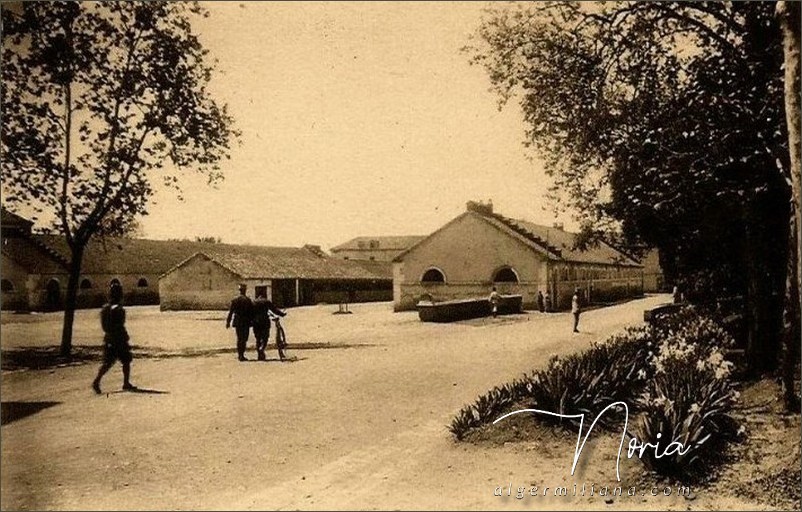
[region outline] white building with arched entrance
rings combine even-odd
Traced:
[[[606,302],[643,294],[643,268],[638,262],[603,242],[584,251],[574,249],[575,234],[564,231],[561,227],[547,227],[505,217],[493,212],[492,204],[469,202],[465,212],[396,257],[393,264],[394,311],[413,310],[419,300],[442,301],[486,297],[494,285],[501,294],[521,294],[525,308],[536,308],[538,292],[549,295],[554,309],[568,309],[574,289],[579,287],[586,301]]]

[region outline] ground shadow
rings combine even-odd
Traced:
[[[37,413],[47,408],[60,404],[62,402],[45,401],[33,402],[12,401],[8,402],[2,402],[0,405],[0,425],[6,425],[15,421]]]
[[[114,391],[103,393],[106,394],[128,393],[145,394],[168,394],[171,392],[166,391],[136,387],[136,388],[127,390],[121,389]]]
[[[0,359],[2,371],[31,370],[42,370],[81,365],[93,362],[99,363],[103,356],[102,346],[74,345],[70,357],[62,357],[58,346],[18,348],[3,350]],[[134,359],[160,359],[206,357],[227,354],[236,354],[236,347],[203,349],[185,349],[177,351],[173,351],[152,347],[139,347],[134,344],[133,349]],[[342,349],[354,349],[374,347],[374,344],[359,344],[315,342],[288,343],[287,350]]]
[[[39,370],[80,365],[95,361],[99,362],[102,358],[102,346],[73,346],[71,357],[64,357],[60,355],[60,347],[56,346],[49,347],[31,347],[2,350],[1,367],[3,371],[8,371],[24,369]]]

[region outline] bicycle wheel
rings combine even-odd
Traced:
[[[280,324],[277,329],[277,335],[276,340],[277,346],[283,350],[287,346],[285,333],[282,326],[281,328]]]

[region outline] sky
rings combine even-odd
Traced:
[[[141,224],[144,237],[161,239],[206,236],[220,237],[223,242],[286,246],[317,244],[327,249],[357,236],[398,235],[427,235],[464,211],[467,200],[492,200],[497,212],[543,224],[561,221],[570,229],[574,225],[569,217],[555,218],[545,196],[549,183],[540,162],[523,147],[525,125],[516,101],[499,110],[498,99],[483,68],[469,65],[469,56],[460,51],[480,22],[486,2],[279,2],[203,2],[212,15],[195,23],[195,30],[219,66],[209,91],[228,106],[243,137],[224,166],[225,181],[213,189],[200,176],[186,175],[182,202],[173,191],[159,190]]]

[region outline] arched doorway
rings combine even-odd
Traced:
[[[519,279],[516,272],[510,267],[505,266],[495,271],[492,281],[495,283],[518,283]]]
[[[430,283],[445,283],[445,277],[444,273],[440,270],[436,268],[430,268],[425,272],[421,278],[421,282],[425,284]]]
[[[59,281],[54,278],[48,281],[45,291],[45,309],[49,311],[53,311],[61,309],[62,305],[60,285]]]

